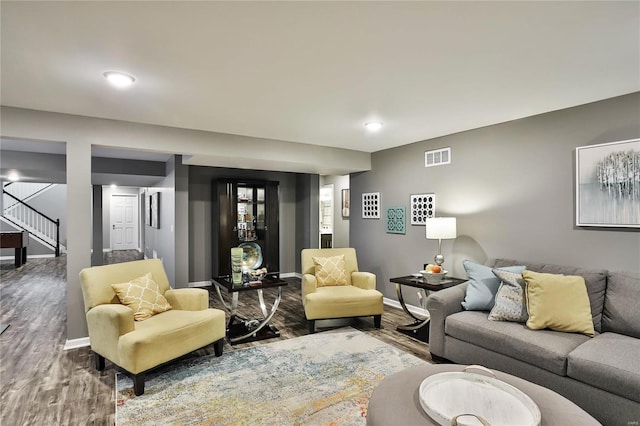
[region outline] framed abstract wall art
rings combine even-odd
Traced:
[[[150,193],[146,192],[144,196],[144,203],[145,221],[145,225],[150,226],[151,226],[151,216],[150,199],[151,201]]]
[[[157,192],[150,195],[150,200],[151,222],[151,227],[160,229],[159,218],[159,196],[161,195]]]
[[[350,214],[350,189],[342,189],[341,194],[342,199],[341,200],[341,207],[342,217],[345,218],[349,218]]]
[[[583,227],[619,227],[640,228],[640,139],[622,141],[578,147],[576,149],[576,225]]]

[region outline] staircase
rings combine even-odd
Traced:
[[[2,188],[3,196],[2,220],[16,228],[27,231],[31,238],[51,248],[54,252],[56,257],[62,252],[66,252],[66,248],[60,244],[60,220],[50,218],[27,203],[56,184],[24,183],[10,182],[3,184]]]

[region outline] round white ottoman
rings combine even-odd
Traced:
[[[419,387],[423,380],[432,375],[444,372],[462,372],[466,365],[444,364],[428,364],[407,369],[387,377],[376,387],[369,402],[366,422],[367,426],[421,426],[437,424],[423,411],[419,401]],[[508,374],[492,370],[498,379],[510,384],[528,395],[539,407],[543,426],[557,426],[578,425],[585,426],[601,424],[575,404],[562,396],[546,388]]]

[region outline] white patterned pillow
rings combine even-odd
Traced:
[[[118,298],[122,304],[127,306],[134,311],[134,320],[139,321],[145,320],[158,313],[164,312],[172,308],[164,296],[160,293],[158,285],[153,280],[150,272],[143,276],[130,281],[126,283],[112,284],[112,287],[116,293]]]
[[[318,287],[327,286],[336,286],[347,285],[345,266],[344,255],[337,255],[339,256],[325,257],[313,257],[315,268],[315,274]]]
[[[502,281],[495,297],[495,305],[491,310],[488,319],[496,321],[506,321],[519,322],[523,323],[527,321],[528,315],[526,305],[526,291],[525,293],[526,283],[521,274],[493,268],[492,272]]]

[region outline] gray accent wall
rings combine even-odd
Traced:
[[[157,192],[159,193],[159,205],[158,207],[159,227],[157,228],[145,225],[144,240],[144,254],[146,258],[158,258],[162,260],[169,282],[173,288],[178,288],[187,287],[187,278],[185,275],[181,276],[176,276],[176,236],[175,229],[176,207],[175,181],[176,179],[176,157],[174,156],[166,163],[166,178],[153,187],[148,189],[150,194]],[[179,208],[187,209],[186,205]],[[145,216],[141,216],[143,221]]]
[[[320,176],[316,174],[298,174],[296,177],[296,222],[295,233],[296,245],[295,260],[296,272],[301,273],[301,250],[305,248],[319,248],[319,198]]]
[[[424,263],[431,262],[437,251],[437,241],[425,239],[425,226],[411,226],[408,218],[410,194],[436,193],[436,216],[453,216],[457,218],[458,237],[454,240],[443,240],[442,245],[446,268],[455,277],[467,277],[461,264],[465,258],[482,264],[490,258],[503,257],[589,268],[640,271],[640,229],[608,229],[579,228],[575,226],[575,147],[636,138],[640,137],[640,92],[629,95],[416,143],[372,154],[372,171],[351,174],[351,195],[350,242],[357,250],[360,269],[377,273],[377,287],[389,298],[397,299],[394,286],[389,282],[390,278],[419,271]],[[385,227],[386,209],[390,206],[405,206],[407,212],[406,235],[388,234]],[[381,219],[361,219],[361,198],[362,192],[381,192]],[[424,151],[451,146],[452,164],[424,168]],[[408,302],[419,306],[415,291],[408,291]]]
[[[196,282],[210,281],[212,275],[212,260],[214,255],[212,247],[214,228],[212,221],[212,183],[215,179],[224,178],[250,179],[279,181],[279,217],[280,271],[285,273],[297,271],[295,262],[297,249],[296,240],[297,219],[296,200],[296,173],[290,173],[193,166],[189,166],[189,189],[188,193],[189,203],[189,282]],[[318,227],[316,223],[316,233]]]

